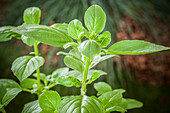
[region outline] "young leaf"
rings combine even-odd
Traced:
[[[29,7],[31,8],[27,8],[24,12],[24,16],[23,17],[24,23],[29,24],[39,24],[40,22],[41,10],[37,7]]]
[[[65,67],[63,68],[59,68],[54,71],[51,76],[54,78],[61,77],[59,76],[64,76],[67,72],[68,74],[69,68]]]
[[[64,62],[66,65],[67,66],[80,72],[83,72],[84,68],[84,64],[80,61],[71,56],[65,56],[64,58]]]
[[[94,73],[98,73],[96,77],[98,76],[99,77],[103,75],[107,75],[107,73],[101,70],[92,70],[94,69],[88,71],[87,79],[88,81],[91,77],[92,79],[92,77]],[[93,80],[95,78],[94,76]]]
[[[4,27],[0,27],[0,42],[3,41],[7,41],[12,39],[12,36],[14,33],[10,31],[12,29],[16,27],[10,26],[2,26]]]
[[[94,87],[97,91],[98,92],[97,95],[100,95],[110,91],[112,91],[112,89],[110,85],[104,82],[97,82],[99,83],[94,83]]]
[[[39,113],[41,110],[42,112],[42,110],[39,105],[39,101],[37,100],[30,102],[24,105],[24,107],[22,111],[22,113]]]
[[[36,41],[32,38],[27,37],[23,35],[22,34],[21,39],[25,44],[26,44],[30,46],[33,46],[34,45],[34,41]]]
[[[84,42],[80,44],[78,48],[81,53],[82,51],[82,54],[91,59],[92,58],[98,54],[100,53],[101,49],[99,45],[93,40],[88,40],[84,41]]]
[[[102,47],[100,48],[104,48],[108,46],[108,45],[111,41],[111,35],[109,31],[105,31],[105,32],[101,34],[95,39],[97,43],[100,43],[98,44]]]
[[[127,103],[127,108],[125,109],[129,109],[140,108],[143,106],[143,103],[134,99],[126,99]]]
[[[97,57],[96,55],[93,59],[93,60],[90,65],[90,68],[94,67],[94,66],[103,61],[113,57],[120,57],[117,55],[106,55],[101,57],[99,54]]]
[[[117,105],[121,102],[122,98],[122,93],[126,91],[122,89],[118,89],[116,90],[110,91],[103,94],[99,97],[99,99],[102,103],[105,109],[107,109]]]
[[[34,39],[49,45],[59,47],[63,47],[63,45],[69,42],[72,42],[72,40],[66,33],[61,30],[59,30],[61,29],[56,27],[54,28],[55,27],[50,27],[43,25],[34,25],[31,24],[27,25],[22,25],[13,29],[12,30],[12,31],[23,35],[31,38],[35,38]]]
[[[48,91],[44,92],[44,93],[40,95],[39,100],[39,104],[41,108],[41,109],[49,111],[53,111],[58,110],[59,107],[61,102],[61,98],[59,94],[55,91]]]
[[[19,94],[22,90],[19,88],[10,88],[12,89],[8,89],[2,100],[2,104],[5,106]]]
[[[84,36],[84,28],[82,24],[79,20],[75,19],[76,20],[73,20],[69,23],[68,28],[68,34],[74,39],[79,40],[83,38]]]
[[[89,7],[85,13],[84,19],[85,23],[85,25],[89,31],[90,32],[95,31],[97,33],[101,33],[103,30],[105,26],[106,20],[106,16],[103,10],[100,6],[96,5],[91,5],[93,6]]]
[[[111,54],[129,55],[138,55],[152,53],[156,52],[170,49],[170,47],[166,47],[159,45],[158,45],[151,43],[143,41],[137,40],[123,40],[125,41],[121,41],[114,44],[108,49],[108,53]]]
[[[82,84],[83,83],[76,78],[71,76],[62,76],[57,79],[57,83],[58,83],[65,86],[70,87],[74,86],[79,87],[81,87]]]
[[[34,56],[22,56],[24,57],[20,57],[15,60],[12,64],[12,68],[11,68],[15,76],[21,81],[22,81],[28,77],[37,69],[44,64],[44,59],[42,57],[38,56],[32,57]]]
[[[20,85],[24,88],[33,88],[33,85],[37,83],[37,80],[35,79],[28,78],[24,79],[24,80],[20,82]]]
[[[73,42],[69,42],[67,43],[62,47],[65,49],[69,48],[70,47],[77,47],[79,45],[77,43]]]
[[[86,96],[82,96],[83,95],[79,96],[75,96],[68,99],[62,103],[59,109],[58,113],[101,113],[105,112],[103,110],[103,108],[98,99],[93,98]]]

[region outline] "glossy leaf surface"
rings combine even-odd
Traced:
[[[24,23],[29,24],[39,24],[40,22],[41,10],[39,8],[35,7],[29,7],[31,8],[27,8],[24,12],[24,13],[23,17]]]
[[[24,79],[24,80],[20,82],[20,85],[24,88],[33,88],[33,85],[37,83],[37,80],[35,79],[28,78]]]
[[[80,52],[81,50],[82,54],[91,59],[92,58],[98,54],[100,53],[101,49],[99,45],[93,40],[87,40],[80,44],[80,46],[78,48]]]
[[[34,45],[34,41],[36,41],[32,38],[27,37],[23,35],[22,34],[21,39],[25,44],[26,44],[30,46],[33,46]]]
[[[42,57],[38,56],[32,57],[34,56],[22,56],[24,57],[20,57],[15,60],[12,64],[12,68],[11,68],[15,76],[21,81],[22,81],[28,77],[37,69],[44,64],[44,59]]]
[[[46,26],[44,25],[34,25],[28,24],[30,25],[24,25],[17,27],[14,29],[12,29],[12,31],[26,36],[31,38],[35,38],[34,39],[49,45],[59,47],[63,47],[63,45],[69,42],[72,42],[72,40],[66,33],[61,30],[59,29],[61,28],[54,27],[56,28]]]
[[[42,110],[39,105],[39,101],[37,100],[30,102],[24,105],[24,107],[22,111],[22,113],[39,113],[41,110],[42,112]]]
[[[72,97],[63,102],[59,109],[58,113],[103,113],[103,108],[99,101],[98,99],[97,101],[97,99],[86,96],[76,96]]]
[[[143,103],[134,99],[126,99],[127,103],[127,109],[141,108],[143,105]]]
[[[84,19],[85,23],[85,25],[89,31],[90,32],[95,31],[97,33],[101,33],[103,30],[105,26],[106,20],[106,16],[103,10],[100,6],[96,5],[91,5],[93,6],[89,7],[85,13]]]
[[[97,95],[100,95],[110,91],[112,91],[112,89],[110,85],[104,82],[97,82],[99,83],[94,83],[94,87],[97,91],[98,92]]]
[[[12,39],[13,32],[9,31],[13,28],[16,28],[12,26],[2,26],[4,27],[0,27],[0,42],[3,41],[7,41]]]
[[[143,41],[137,40],[123,40],[125,41],[121,41],[114,44],[108,49],[108,53],[114,54],[127,55],[136,55],[145,54],[152,53],[156,52],[170,49],[170,47],[166,47],[159,45],[158,45],[151,43]]]
[[[105,32],[101,34],[95,39],[97,43],[98,42],[102,48],[104,48],[108,46],[111,41],[111,35],[109,31],[105,31]]]

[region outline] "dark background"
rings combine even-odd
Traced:
[[[170,46],[170,28],[169,24],[170,16],[170,2],[166,0],[0,0],[0,26],[8,25],[17,26],[22,24],[23,20],[22,18],[24,9],[33,6],[39,7],[42,11],[41,24],[47,25],[51,25],[55,23],[64,22],[68,23],[70,21],[74,19],[78,19],[83,21],[83,16],[86,9],[93,4],[97,4],[101,6],[105,12],[107,16],[107,22],[105,30],[109,30],[112,34],[112,41],[109,46],[113,44],[114,42],[127,39],[131,40],[135,39],[139,40],[143,40],[166,46]],[[127,113],[170,113],[170,108],[169,110],[170,103],[170,52],[168,51],[161,52],[147,55],[129,56],[121,56],[120,58],[116,58],[110,59],[99,64],[95,68],[103,70],[109,74],[100,78],[96,81],[104,81],[110,84],[114,89],[119,88],[126,89],[125,97],[129,97],[137,99],[143,102],[144,104],[143,108],[132,110]],[[25,55],[34,50],[33,48],[25,45],[19,40],[14,38],[7,42],[0,42],[0,78],[9,78],[19,82],[16,78],[12,73],[10,69],[12,63],[17,57]],[[41,72],[49,74],[57,68],[65,66],[63,62],[63,56],[56,56],[57,51],[61,50],[61,48],[52,47],[44,44],[40,44],[39,49],[42,56],[45,57],[46,61],[45,65],[42,67]],[[36,99],[36,96],[29,94],[25,92],[21,92],[6,108],[7,113],[20,113],[25,103]],[[61,96],[79,94],[80,92],[78,88],[67,88],[62,86],[58,86],[53,89],[58,91]],[[97,93],[94,89],[93,84],[88,86],[87,95],[94,95]]]

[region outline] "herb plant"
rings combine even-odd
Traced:
[[[0,79],[0,110],[4,113],[6,113],[4,107],[8,105],[10,101],[18,95],[22,91],[30,92],[32,94],[36,94],[39,98],[36,100],[28,103],[23,107],[22,113],[109,113],[113,111],[117,111],[123,113],[130,109],[143,107],[142,103],[134,99],[125,98],[123,97],[124,89],[112,89],[107,83],[103,82],[94,83],[94,88],[98,91],[97,96],[86,96],[86,86],[90,84],[103,75],[107,73],[101,70],[91,69],[96,65],[101,62],[107,59],[114,57],[119,57],[119,55],[138,55],[152,53],[156,52],[170,49],[170,48],[143,41],[137,40],[127,40],[118,42],[114,44],[107,49],[107,47],[111,41],[111,35],[109,31],[103,31],[105,26],[106,20],[106,16],[102,8],[98,5],[94,5],[89,7],[85,13],[84,20],[85,28],[81,22],[77,19],[73,20],[68,24],[64,23],[58,23],[51,26],[39,25],[41,13],[40,9],[35,7],[28,8],[24,11],[24,15],[23,17],[24,21],[23,25],[17,27],[9,26],[0,27],[0,41],[7,41],[14,37],[22,40],[26,44],[34,47],[34,52],[31,52],[30,55],[24,56],[18,58],[12,63],[12,67],[11,69],[20,82],[20,84],[12,80],[8,79]],[[56,69],[52,74],[47,76],[43,73],[40,73],[40,68],[44,63],[44,57],[39,56],[38,49],[38,44],[40,43],[48,44],[52,46],[61,47],[65,49],[70,48],[70,50],[68,53],[61,51],[57,53],[57,55],[61,54],[65,55],[64,62],[67,67]],[[80,95],[72,96],[62,97],[55,91],[49,89],[53,87],[58,84],[63,85],[67,87],[80,87]]]

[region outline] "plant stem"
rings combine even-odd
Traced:
[[[81,88],[81,95],[85,95],[86,93],[86,84],[87,78],[89,67],[90,59],[88,58],[86,58],[86,62],[85,69],[83,74],[83,78],[82,76],[83,80],[82,78],[83,84]]]
[[[41,85],[40,76],[40,69],[39,68],[35,71],[37,72],[37,76],[38,90],[38,98],[41,93],[41,88],[40,83]],[[34,41],[34,48],[35,56],[39,56],[38,49],[38,41]]]
[[[2,113],[6,113],[5,109],[4,108],[3,106],[1,109]]]

